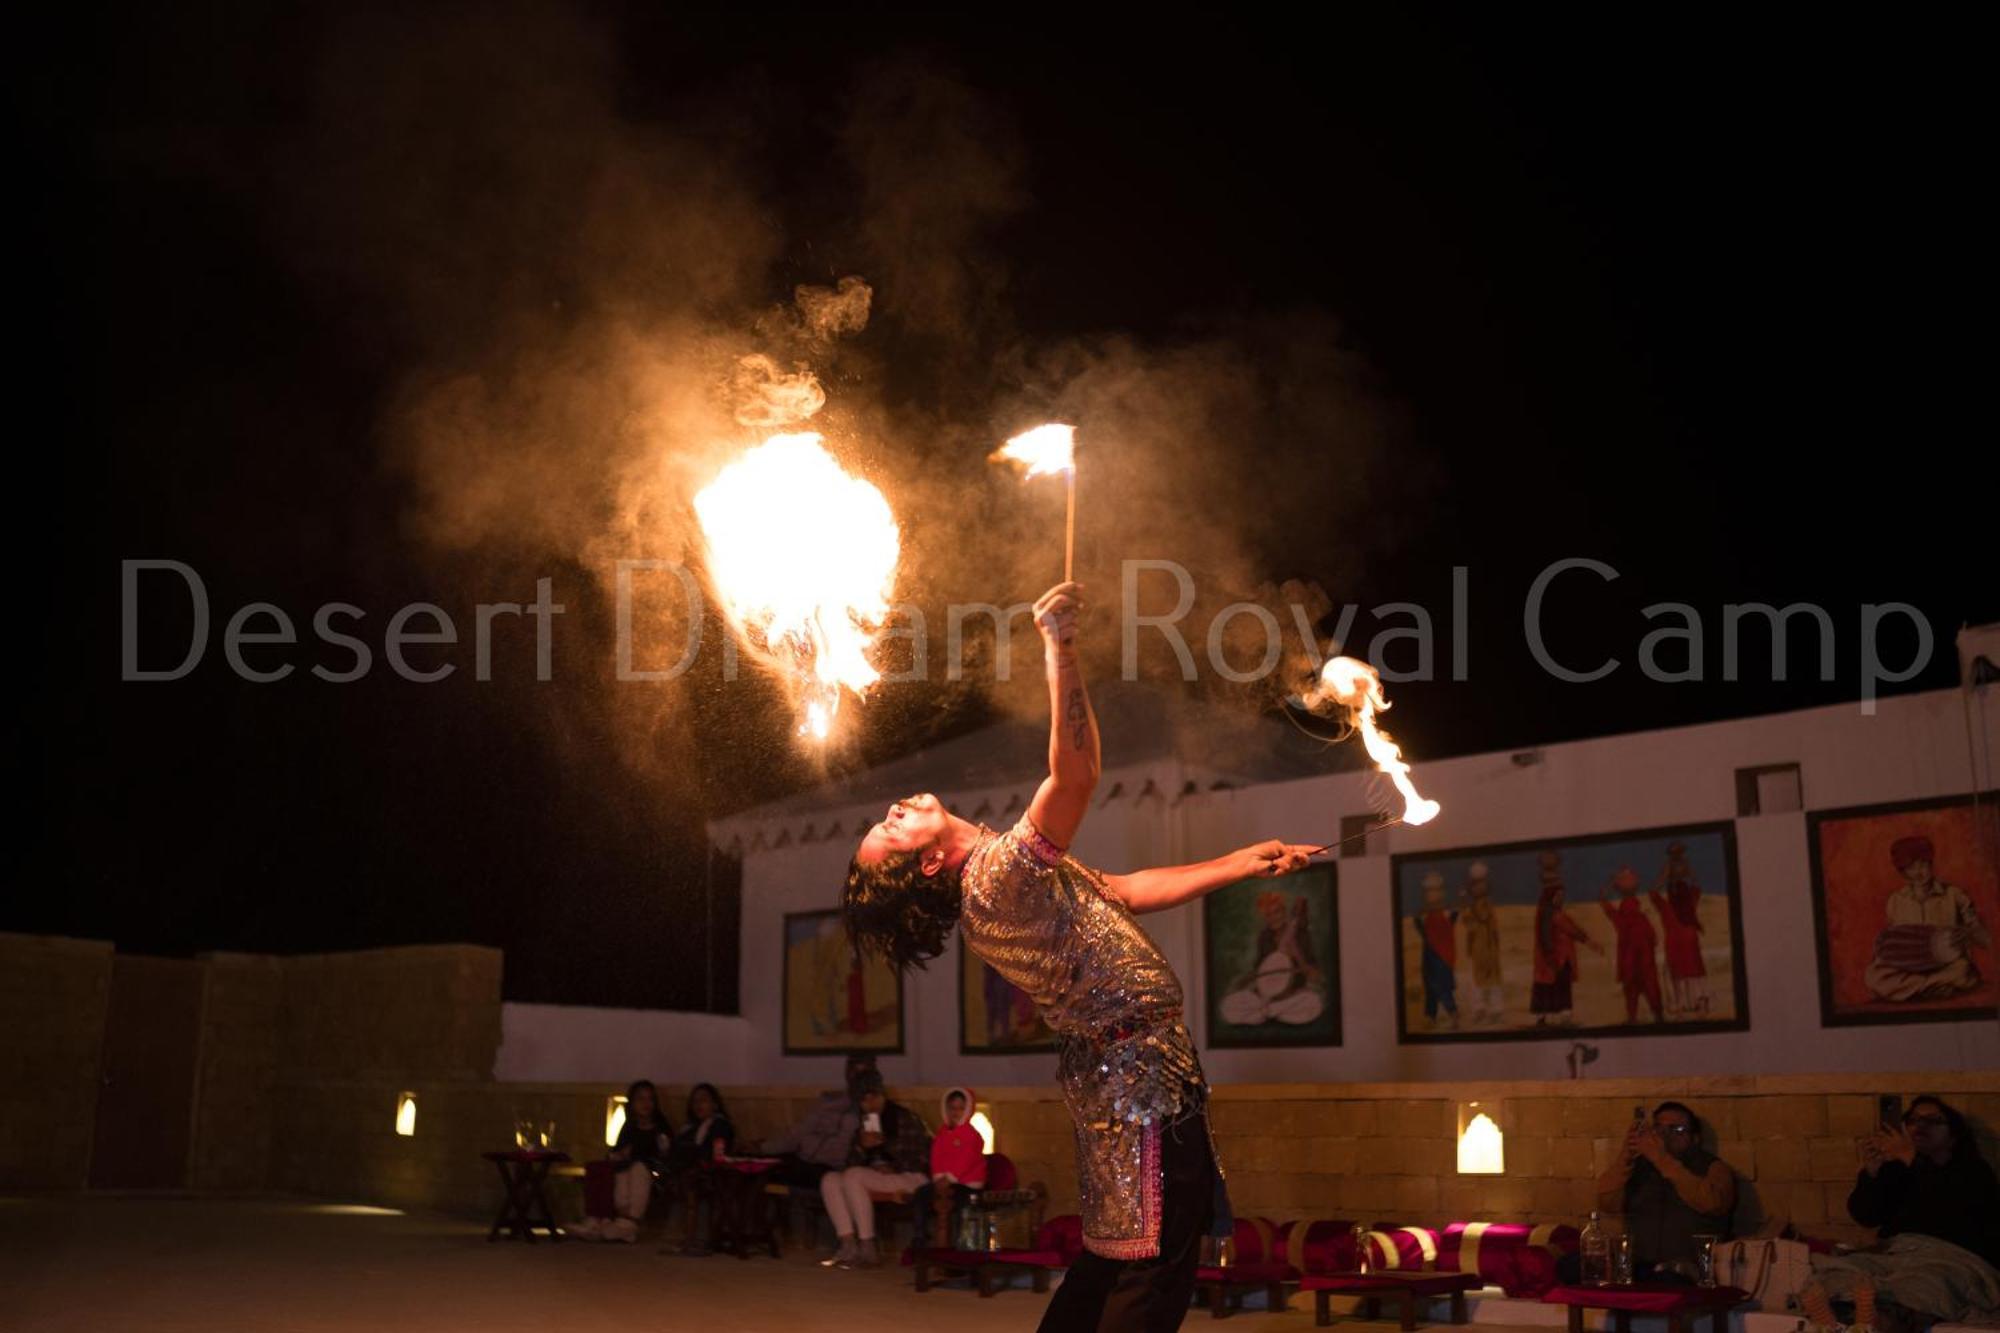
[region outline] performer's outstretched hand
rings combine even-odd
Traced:
[[[1287,844],[1277,840],[1269,840],[1246,847],[1235,854],[1243,863],[1239,878],[1283,876],[1304,869],[1314,848],[1303,844]]]
[[[1054,586],[1039,597],[1033,605],[1034,623],[1054,653],[1074,649],[1076,619],[1082,605],[1082,586],[1075,582],[1065,582]]]

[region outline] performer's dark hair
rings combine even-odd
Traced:
[[[697,1093],[706,1090],[711,1098],[717,1116],[727,1118],[726,1104],[718,1088],[711,1083],[701,1082],[693,1085],[688,1092],[685,1107],[686,1121],[691,1124],[695,1122],[694,1111],[694,1098]]]
[[[1690,1130],[1690,1141],[1697,1144],[1702,1143],[1706,1130],[1704,1122],[1690,1107],[1678,1101],[1669,1100],[1662,1102],[1654,1108],[1653,1115],[1657,1116],[1662,1112],[1677,1111],[1687,1118]]]
[[[957,872],[947,869],[925,876],[916,852],[888,853],[872,864],[863,864],[858,856],[851,862],[843,889],[842,901],[849,937],[857,948],[880,957],[899,970],[924,967],[928,960],[940,956],[960,914],[960,884]]]
[[[1972,1126],[1963,1113],[1936,1095],[1925,1093],[1912,1099],[1905,1114],[1922,1104],[1929,1104],[1936,1107],[1946,1122],[1947,1128],[1954,1139],[1952,1161],[1954,1165],[1965,1166],[1985,1161]]]

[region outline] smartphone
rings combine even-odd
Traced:
[[[880,1113],[865,1113],[863,1120],[863,1128],[864,1132],[880,1134],[883,1130]]]
[[[1898,1094],[1883,1094],[1878,1097],[1878,1121],[1883,1127],[1893,1129],[1900,1126],[1903,1118],[1903,1098]]]
[[[1648,1119],[1647,1110],[1642,1104],[1634,1107],[1633,1120],[1634,1125],[1644,1125]]]

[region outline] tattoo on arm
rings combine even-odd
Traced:
[[[1083,750],[1087,747],[1089,728],[1089,717],[1083,689],[1079,686],[1072,686],[1065,710],[1065,716],[1071,725],[1073,749]]]

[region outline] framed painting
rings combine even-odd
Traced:
[[[1827,1026],[1992,1019],[2000,994],[1992,933],[2000,908],[2000,795],[1991,793],[1807,813],[1822,1021]]]
[[[783,920],[782,1049],[787,1056],[853,1052],[901,1053],[904,1048],[902,975],[880,958],[860,955],[850,942],[839,910],[786,914]]]
[[[959,943],[960,1045],[961,1054],[1013,1054],[1052,1051],[1057,1047],[1057,1037],[1042,1020],[1032,999],[973,954],[961,939]]]
[[[1336,866],[1328,863],[1284,878],[1241,880],[1203,898],[1204,977],[1207,1000],[1207,1047],[1214,1048],[1305,1047],[1339,1046],[1342,1040]]]
[[[1733,823],[1713,823],[1391,856],[1391,877],[1398,1039],[1403,1044],[1492,1040],[1565,1039],[1580,1035],[1657,1035],[1747,1029],[1749,1018]]]

